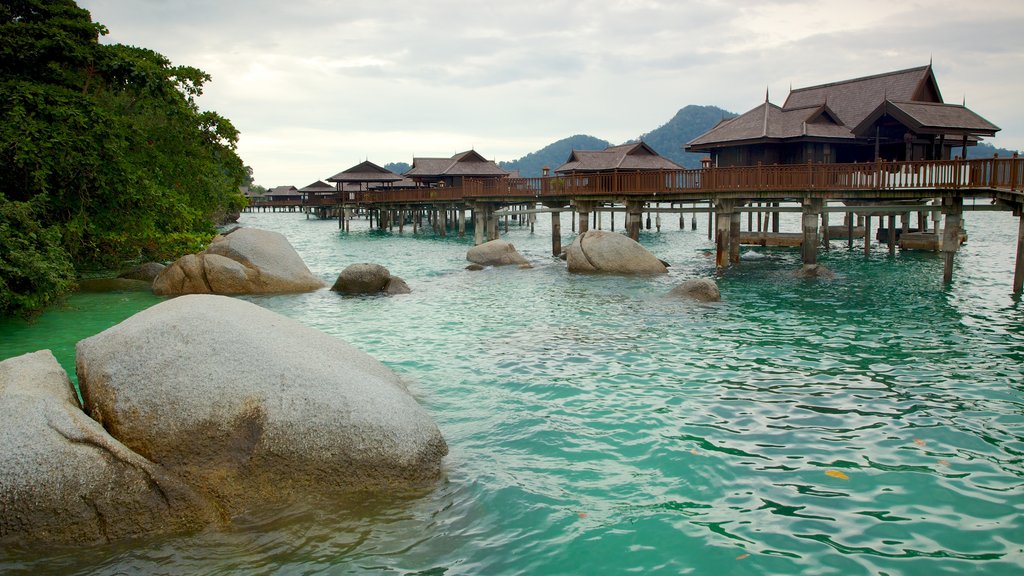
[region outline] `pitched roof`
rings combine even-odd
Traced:
[[[687,144],[686,149],[706,149],[722,143],[738,143],[812,137],[831,139],[853,139],[882,115],[888,113],[919,132],[982,135],[992,135],[1000,129],[965,107],[943,104],[931,65],[792,90],[781,108],[767,101],[751,110],[731,120],[725,120]]]
[[[670,160],[661,156],[643,141],[615,146],[611,146],[601,151],[593,151],[573,150],[565,163],[554,171],[559,173],[616,170],[633,171],[667,169],[675,170],[683,168]]]
[[[302,193],[312,193],[314,194],[333,193],[337,192],[336,187],[319,180],[299,190]]]
[[[269,189],[266,194],[268,196],[299,196],[302,194],[293,186],[284,185],[286,186],[279,186]]]
[[[447,176],[507,176],[509,172],[501,168],[493,161],[488,161],[474,150],[471,150],[457,154],[450,158],[414,158],[412,166],[403,176],[415,178],[437,178]]]
[[[359,164],[328,178],[328,182],[395,182],[401,180],[401,176],[375,164],[367,160]]]

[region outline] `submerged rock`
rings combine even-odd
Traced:
[[[240,228],[216,239],[204,252],[183,256],[158,275],[153,283],[153,292],[160,295],[201,294],[241,294],[307,292],[323,287],[323,282],[314,276],[285,237],[277,232],[248,228]]]
[[[529,265],[529,263],[515,248],[512,244],[502,240],[493,240],[470,248],[467,253],[466,259],[471,262],[483,266],[499,266],[514,265],[518,266]]]
[[[89,543],[200,528],[221,519],[213,504],[161,468],[112,438],[100,425],[81,411],[67,375],[47,349],[0,362],[0,489],[0,542],[35,543]]]
[[[794,272],[793,275],[798,278],[809,279],[817,278],[824,279],[835,279],[835,273],[822,265],[816,264],[804,264],[801,269]]]
[[[166,301],[78,344],[77,370],[87,412],[127,446],[180,475],[234,515],[266,502],[317,495],[330,496],[366,489],[388,490],[436,480],[447,446],[432,418],[410,395],[393,372],[363,352],[331,336],[247,302],[219,296],[191,295]]]
[[[711,278],[696,278],[687,280],[680,285],[672,289],[668,294],[671,296],[687,298],[703,302],[715,302],[721,300],[721,295],[716,283]]]
[[[590,230],[578,236],[566,250],[568,271],[579,272],[625,274],[655,274],[668,273],[665,264],[637,242],[622,234],[597,230]]]

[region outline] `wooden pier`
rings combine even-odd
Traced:
[[[864,237],[865,253],[869,253],[873,220],[887,228],[889,252],[894,252],[898,215],[901,229],[908,229],[912,213],[917,213],[919,229],[930,227],[934,241],[911,237],[908,246],[940,250],[945,257],[944,282],[951,282],[953,259],[961,242],[961,224],[965,199],[988,199],[990,209],[1011,211],[1020,219],[1013,291],[1019,293],[1024,285],[1024,158],[1006,158],[838,164],[817,163],[635,172],[609,172],[534,178],[467,179],[459,186],[349,192],[294,203],[295,208],[323,217],[338,218],[340,227],[347,229],[346,221],[356,211],[370,213],[379,227],[413,225],[425,219],[438,234],[466,232],[466,212],[470,212],[476,244],[498,238],[498,216],[515,211],[526,213],[552,212],[552,254],[562,252],[559,212],[569,210],[577,214],[572,226],[581,233],[589,229],[593,212],[624,212],[623,229],[637,240],[646,213],[674,212],[681,213],[712,212],[715,223],[707,231],[716,241],[716,264],[722,268],[738,263],[740,242],[800,245],[804,264],[815,264],[821,239],[834,233],[828,215],[842,214],[847,234],[834,234],[852,243],[855,237]],[[802,230],[797,239],[778,234],[777,213],[798,210],[802,215]],[[748,212],[748,235],[740,234],[743,212]],[[266,209],[256,202],[248,210]]]

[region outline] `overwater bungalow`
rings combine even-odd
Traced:
[[[353,199],[356,192],[374,189],[388,189],[403,181],[404,177],[367,160],[326,179],[330,182],[334,182],[337,186],[336,190],[340,192],[346,192],[350,195],[345,199]]]
[[[759,164],[844,163],[884,160],[941,160],[965,154],[967,146],[975,145],[981,138],[994,136],[999,128],[962,104],[945,104],[930,65],[792,90],[781,107],[770,103],[767,92],[764,103],[737,117],[723,121],[686,145],[687,152],[708,152],[713,166],[746,166]]]
[[[422,157],[413,159],[412,167],[403,175],[422,186],[437,187],[454,187],[461,186],[464,178],[481,179],[485,180],[490,179],[506,178],[511,173],[499,167],[493,160],[487,160],[473,149],[455,155],[450,158],[432,158]]]
[[[555,170],[556,173],[565,175],[617,171],[621,172],[659,170],[682,170],[683,167],[660,155],[643,141],[634,143],[612,146],[600,151],[580,150],[573,150],[566,162]]]

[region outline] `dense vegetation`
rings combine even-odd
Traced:
[[[229,121],[212,112],[200,111],[195,101],[210,76],[194,67],[176,66],[155,51],[123,45],[101,45],[98,39],[107,30],[71,0],[5,0],[0,6],[0,239],[0,314],[23,313],[46,304],[73,285],[75,270],[118,267],[141,259],[167,259],[199,248],[212,237],[216,216],[242,207],[244,200],[237,189],[247,175],[235,151],[238,133]]]
[[[687,168],[700,168],[700,159],[707,154],[685,152],[683,148],[689,142],[707,131],[724,119],[732,118],[737,115],[714,106],[688,105],[678,111],[672,119],[656,129],[639,137],[661,155]]]

